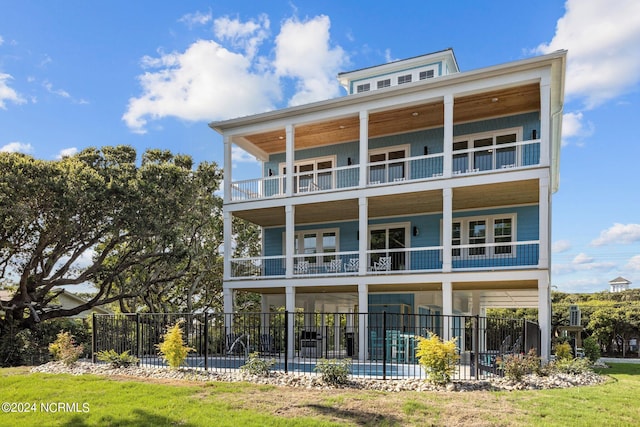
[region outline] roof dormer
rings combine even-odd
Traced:
[[[342,73],[338,75],[339,82],[346,90],[348,94],[353,94],[377,90],[400,85],[439,77],[460,72],[452,48],[442,51],[397,61],[390,62],[385,64]]]

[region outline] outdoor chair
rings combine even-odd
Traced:
[[[375,271],[387,271],[391,270],[391,257],[380,257],[378,261],[374,262],[373,269]]]
[[[358,272],[359,270],[359,259],[357,258],[352,258],[345,264],[344,268],[345,272]]]
[[[273,354],[277,353],[275,345],[275,341],[273,337],[269,334],[261,334],[260,339],[260,352],[264,354]]]
[[[309,262],[307,261],[299,261],[294,267],[294,274],[308,274],[309,270]]]
[[[328,266],[326,266],[326,272],[329,273],[338,273],[342,271],[342,260],[340,259],[333,259],[335,260],[331,260]]]

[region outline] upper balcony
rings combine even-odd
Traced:
[[[516,141],[516,133],[507,133],[492,140],[486,137],[475,140],[467,140],[463,138],[454,143],[452,154],[446,160],[443,152],[416,156],[406,157],[408,150],[398,150],[380,154],[368,154],[369,162],[364,165],[366,182],[360,183],[360,165],[354,165],[351,156],[346,159],[347,166],[333,167],[333,163],[340,163],[340,159],[333,161],[325,158],[315,162],[309,161],[294,167],[292,195],[306,195],[312,192],[316,193],[418,181],[431,180],[475,174],[505,172],[540,165],[540,139]],[[237,202],[286,196],[286,175],[268,168],[264,177],[232,182],[229,202]],[[450,165],[445,174],[445,161]]]

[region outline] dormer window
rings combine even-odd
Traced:
[[[383,88],[390,87],[391,85],[391,80],[389,79],[384,79],[386,80],[381,80],[377,82],[377,89],[381,89]]]
[[[366,91],[370,91],[370,83],[365,83],[367,84],[361,84],[357,86],[357,93],[366,92]]]
[[[408,75],[399,76],[397,82],[398,80],[398,85],[402,84],[409,83],[412,81],[412,75],[410,74],[406,74]]]
[[[428,71],[423,71],[419,73],[419,79],[422,80],[435,77],[434,76],[434,70],[426,70]]]

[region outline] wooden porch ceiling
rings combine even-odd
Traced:
[[[526,85],[454,98],[454,123],[476,121],[484,118],[501,116],[539,110],[540,106],[540,93],[538,84]],[[441,100],[427,103],[371,113],[369,117],[369,137],[373,138],[387,135],[443,126],[444,120],[444,108]],[[295,127],[295,144],[296,150],[359,140],[359,116],[355,116],[336,118],[328,121],[299,126]],[[285,151],[285,128],[243,136],[246,140],[264,152],[271,154]]]
[[[453,188],[453,210],[474,209],[525,204],[538,203],[539,197],[538,180],[528,180],[516,182],[500,183],[488,185]],[[442,212],[442,190],[432,190],[410,193],[399,193],[368,198],[368,214],[370,218],[404,215],[417,215],[427,213]],[[358,214],[358,200],[354,198],[345,200],[305,204],[296,206],[295,220],[296,224],[307,224],[353,220],[357,222]],[[245,210],[234,212],[235,216],[264,227],[279,226],[285,226],[285,211],[283,206],[261,209]]]

